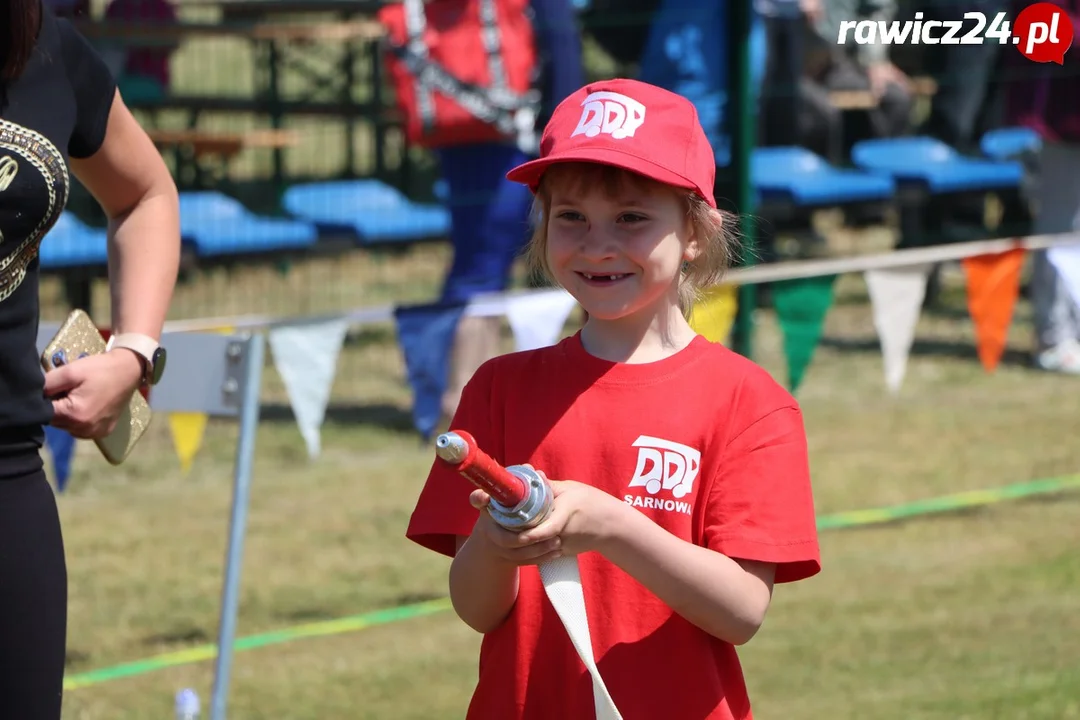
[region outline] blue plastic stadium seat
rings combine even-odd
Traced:
[[[43,239],[39,253],[41,269],[52,270],[79,267],[102,266],[107,265],[107,232],[103,229],[93,228],[85,224],[70,212],[64,211]]]
[[[836,168],[814,153],[802,147],[766,147],[754,149],[751,158],[751,181],[762,202],[787,202],[802,207],[817,207],[840,206],[853,203],[885,201],[892,197],[895,187],[891,178],[855,170]]]
[[[268,253],[309,248],[317,242],[318,232],[312,223],[293,219],[265,217],[254,214],[235,199],[215,191],[180,193],[180,218],[181,234],[185,242],[193,245],[197,256],[207,257],[214,256]]]
[[[1037,131],[1026,127],[1006,127],[992,130],[985,133],[980,140],[980,148],[985,157],[997,160],[1005,160],[1017,158],[1030,153],[1038,152],[1042,143],[1041,137]]]
[[[936,139],[924,136],[860,141],[852,149],[852,162],[861,169],[892,178],[899,183],[917,184],[932,194],[998,190],[1018,187],[1025,173],[1020,162],[968,158],[961,155],[953,148]]]
[[[396,189],[378,180],[364,179],[358,180],[309,183],[292,186],[283,195],[283,206],[289,214],[313,222],[323,234],[336,234],[344,232],[355,233],[362,244],[409,242],[447,236],[450,232],[451,220],[449,210],[439,205],[414,203]]]

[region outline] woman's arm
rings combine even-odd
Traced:
[[[597,549],[610,561],[624,570],[684,618],[715,637],[735,645],[747,643],[761,626],[770,603],[776,565],[769,563],[737,561],[722,554],[678,538],[629,505],[617,500],[609,506],[618,516],[607,525],[610,530]]]
[[[90,157],[71,159],[72,171],[102,205],[109,219],[108,254],[113,334],[136,333],[159,339],[177,277],[180,245],[177,189],[158,152],[116,93],[110,108],[104,141]],[[102,438],[115,427],[122,410],[145,376],[144,361],[133,351],[118,352],[108,352],[75,361],[45,374],[45,394],[52,399],[54,411],[53,425],[67,430],[78,438]]]
[[[88,158],[71,159],[72,171],[102,206],[109,220],[109,268],[113,333],[139,333],[156,338],[160,337],[178,273],[180,248],[178,198],[176,186],[157,149],[127,108],[117,91],[111,107],[105,138],[99,150]]]

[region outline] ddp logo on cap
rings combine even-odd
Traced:
[[[581,117],[571,137],[583,134],[587,137],[594,137],[601,133],[610,134],[615,140],[634,136],[636,130],[644,123],[646,110],[643,104],[625,95],[607,91],[593,92],[584,99]]]
[[[543,133],[539,158],[511,170],[507,175],[509,180],[526,184],[536,193],[545,170],[553,164],[565,162],[590,162],[615,166],[672,186],[694,191],[714,207],[715,156],[702,127],[695,106],[682,96],[647,83],[625,78],[590,83],[562,101],[555,110]]]

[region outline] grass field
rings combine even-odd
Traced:
[[[1080,625],[1075,602],[1080,587],[1080,494],[1063,495],[886,526],[823,533],[824,572],[814,580],[779,589],[766,626],[742,652],[759,718],[830,718],[1080,718]],[[878,506],[1080,471],[1076,440],[1075,382],[1026,368],[1028,307],[1021,305],[1003,365],[991,376],[978,366],[961,288],[952,277],[939,309],[924,314],[904,390],[896,399],[886,393],[864,285],[856,275],[841,280],[824,341],[799,395],[806,413],[819,513]],[[246,635],[444,596],[447,562],[406,543],[401,535],[432,455],[409,429],[408,391],[391,327],[369,329],[353,337],[343,353],[319,460],[307,459],[277,375],[268,366],[246,549],[239,632]],[[190,475],[182,476],[160,418],[127,466],[113,470],[82,444],[67,493],[59,498],[65,528],[70,576],[69,674],[215,641],[236,428],[215,423]],[[478,639],[448,612],[363,631],[267,647],[236,655],[231,710],[234,718],[461,718],[475,672]],[[204,662],[69,691],[64,717],[83,720],[169,717],[174,691],[192,685],[208,700],[213,663]],[[756,359],[783,378],[780,335],[770,312],[760,314]],[[390,260],[375,270],[386,284],[356,282],[350,301],[383,301],[397,273]],[[288,278],[262,277],[269,299]],[[431,285],[420,281],[400,293],[422,296]],[[220,290],[247,297],[244,287],[232,281]]]
[[[810,581],[778,589],[766,626],[742,652],[757,718],[795,720],[1064,720],[1080,717],[1080,555],[1080,492],[901,523],[821,534],[824,572]],[[896,398],[887,395],[865,287],[857,276],[842,278],[821,347],[798,395],[806,414],[818,512],[828,514],[1080,472],[1075,381],[1032,371],[1026,365],[1028,308],[1021,303],[1003,364],[990,376],[977,363],[962,288],[953,276],[938,308],[923,315],[903,392]],[[343,350],[319,460],[309,462],[277,374],[267,366],[242,587],[239,634],[247,635],[445,596],[447,561],[406,543],[401,535],[432,456],[410,429],[408,388],[391,326],[357,331]],[[216,638],[236,427],[214,422],[190,474],[181,475],[163,417],[157,419],[132,459],[119,469],[108,466],[88,443],[80,445],[69,487],[59,501],[65,529],[70,578],[68,675],[202,645]],[[479,639],[449,612],[371,629],[251,650],[235,656],[230,718],[260,720],[461,718],[471,691]],[[445,248],[433,246],[402,256],[356,256],[311,262],[283,272],[253,267],[201,272],[177,290],[172,319],[239,313],[304,314],[434,297],[447,257]],[[190,685],[208,702],[213,663],[202,662],[68,691],[64,716],[70,720],[148,720],[170,717],[175,690]],[[244,95],[254,86],[251,54],[240,41],[200,40],[184,44],[173,63],[178,91]],[[298,120],[303,145],[287,154],[290,172],[339,171],[344,133],[334,122]],[[756,359],[782,379],[781,336],[770,312],[759,317]],[[233,168],[238,178],[268,173],[268,153],[250,152]],[[41,288],[47,319],[60,317],[59,288],[50,280]],[[217,115],[203,126],[240,129],[251,122]],[[105,287],[95,287],[95,312],[108,313]],[[360,132],[358,155],[370,158],[370,136]],[[286,76],[289,91],[302,80]],[[161,125],[181,122],[166,113]]]

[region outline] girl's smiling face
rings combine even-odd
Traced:
[[[547,208],[546,261],[554,280],[572,294],[593,319],[605,321],[665,316],[678,309],[681,271],[684,263],[696,258],[698,250],[685,199],[677,190],[624,171],[613,176],[609,168],[607,173],[574,174],[561,172],[551,179]]]

